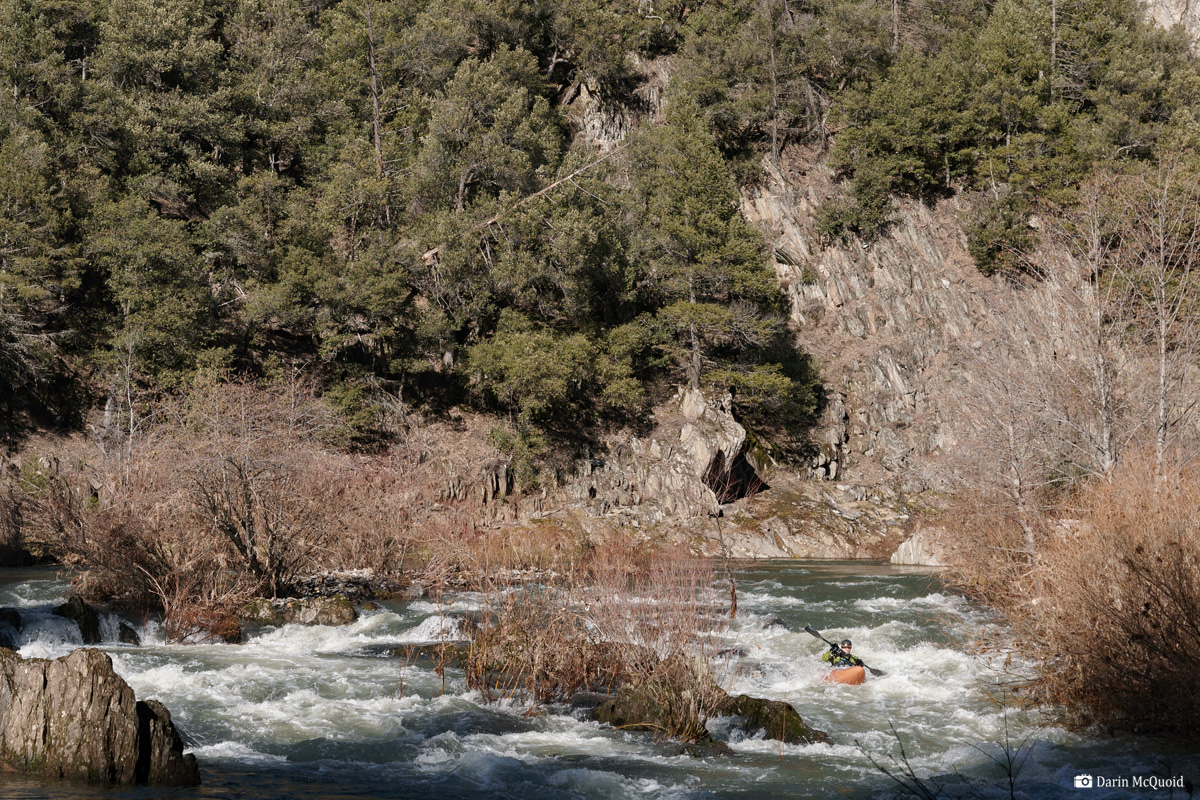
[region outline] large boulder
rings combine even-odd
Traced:
[[[237,619],[244,629],[269,626],[278,627],[287,624],[312,625],[343,625],[353,623],[357,618],[357,613],[349,599],[342,594],[329,597],[312,597],[277,600],[262,598],[252,601],[242,608]]]
[[[732,697],[721,692],[721,696],[713,705],[713,714],[733,718],[729,728],[740,731],[749,738],[757,735],[791,744],[827,743],[831,740],[826,733],[807,725],[793,707],[785,702],[768,700],[744,695]],[[664,705],[662,698],[630,686],[622,686],[618,692],[593,710],[592,719],[623,729],[660,732],[670,732],[679,722],[671,719],[671,710]],[[698,741],[707,741],[707,736],[701,735]]]
[[[736,718],[736,727],[752,737],[761,731],[765,737],[791,744],[827,743],[831,740],[825,732],[812,728],[804,722],[796,710],[787,702],[755,698],[744,694],[729,698],[721,710],[724,714]]]
[[[194,755],[183,755],[183,744],[166,708],[154,701],[138,702],[128,684],[114,672],[109,655],[94,649],[80,649],[55,661],[24,659],[14,652],[0,649],[0,769],[47,777],[100,783],[187,786],[199,784],[199,769]]]
[[[79,628],[84,645],[99,644],[102,640],[100,621],[98,613],[90,606],[85,603],[77,593],[66,602],[52,610],[55,615],[75,621]]]
[[[944,529],[921,526],[912,535],[900,545],[890,557],[890,563],[896,565],[913,566],[946,567],[955,563],[955,554],[952,539]]]
[[[793,744],[829,742],[828,734],[807,725],[790,704],[742,695],[733,698],[713,681],[707,667],[700,662],[672,655],[655,665],[649,675],[621,686],[618,692],[593,710],[592,719],[623,729],[652,731],[698,743],[710,741],[706,725],[707,717],[723,716],[733,718],[730,728],[740,730],[747,736],[759,735]]]

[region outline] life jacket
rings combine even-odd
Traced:
[[[839,648],[832,648],[821,656],[822,660],[829,662],[832,667],[837,668],[845,668],[862,665],[863,662],[855,656],[846,653]]]

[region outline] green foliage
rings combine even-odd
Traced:
[[[469,363],[473,378],[504,407],[517,411],[521,422],[527,424],[543,419],[553,411],[562,412],[592,393],[583,391],[594,373],[593,365],[597,355],[594,344],[581,334],[564,336],[545,330],[530,330],[507,314],[498,333],[469,349]]]
[[[828,134],[826,126],[830,95],[850,81],[874,76],[888,64],[887,32],[882,6],[837,0],[810,3],[803,10],[784,0],[728,0],[703,4],[686,17],[683,40],[672,77],[672,92],[694,102],[708,120],[717,143],[739,173],[753,176],[754,158],[764,150],[776,161],[787,142],[826,141]]]
[[[1016,219],[1036,205],[1033,198],[1049,207],[1071,203],[1077,186],[1090,171],[1127,160],[1150,158],[1173,117],[1194,107],[1198,75],[1186,42],[1153,26],[1131,0],[1095,0],[1058,8],[1054,26],[1048,0],[1002,0],[991,7],[983,24],[949,15],[949,26],[919,46],[905,46],[883,79],[848,89],[837,120],[842,127],[831,162],[852,180],[850,197],[834,200],[821,214],[821,231],[828,236],[875,235],[886,225],[885,198],[899,196],[929,201],[959,189],[985,188],[1008,199],[993,204],[974,221],[973,248],[985,272],[1012,269],[1000,254],[1024,244]]]
[[[160,216],[146,201],[131,197],[96,208],[87,239],[87,255],[109,275],[108,287],[116,307],[113,338],[106,359],[123,372],[163,381],[168,386],[179,382],[186,371],[194,367],[200,351],[212,341],[212,297],[202,269],[203,264],[196,259],[185,224]]]
[[[1019,194],[1011,191],[998,196],[986,195],[980,198],[968,222],[967,229],[968,249],[980,271],[989,276],[995,274],[1015,275],[1025,270],[1025,265],[1029,263],[1028,257],[1036,243],[1036,237],[1029,225],[1029,202]]]
[[[351,419],[345,441],[363,445],[373,434],[370,384],[402,386],[406,402],[468,403],[513,417],[520,456],[532,464],[550,448],[587,439],[597,426],[635,422],[678,381],[733,392],[738,414],[777,441],[795,442],[815,409],[815,369],[792,342],[762,238],[740,217],[738,184],[757,179],[763,155],[785,164],[793,143],[834,144],[831,161],[851,180],[819,209],[817,227],[825,238],[871,238],[887,227],[898,196],[930,200],[965,188],[986,197],[971,220],[970,247],[984,270],[1011,272],[1033,242],[1027,216],[1071,201],[1075,185],[1097,167],[1154,157],[1168,138],[1179,148],[1197,139],[1200,80],[1183,37],[1146,24],[1134,0],[1086,0],[1060,9],[1053,42],[1048,0],[936,0],[917,9],[859,0],[714,0],[647,4],[621,0],[551,4],[520,0],[333,0],[0,0],[0,73],[8,100],[0,104],[0,377],[5,425],[59,391],[63,362],[125,390],[163,390],[202,374],[274,373],[302,362],[331,379],[327,391]],[[621,151],[602,157],[577,134],[577,97],[641,115],[637,59],[670,54],[666,124],[643,122]]]
[[[535,488],[541,484],[542,463],[551,450],[547,437],[535,428],[519,424],[516,431],[506,427],[494,427],[489,434],[490,442],[502,453],[509,457],[518,484],[525,488]]]
[[[856,174],[849,194],[838,195],[826,198],[817,209],[815,217],[815,228],[824,240],[848,241],[854,236],[868,242],[879,235],[889,224],[895,209],[895,204],[888,192],[889,176],[878,171],[867,169]]]
[[[415,195],[411,201],[418,212],[449,208],[461,212],[484,197],[494,197],[502,192],[525,193],[535,189],[546,168],[557,161],[561,147],[561,130],[544,96],[545,87],[532,54],[502,47],[487,61],[464,60],[435,103],[415,166]]]
[[[330,409],[336,423],[323,433],[322,440],[329,444],[342,447],[367,445],[378,439],[379,420],[382,412],[376,395],[364,381],[347,377],[329,383],[322,393],[322,400]]]
[[[974,65],[958,53],[947,50],[936,56],[925,56],[907,49],[889,72],[887,80],[847,94],[844,114],[854,124],[839,137],[832,161],[835,167],[854,174],[855,197],[872,204],[880,193],[931,199],[954,189],[955,182],[972,175],[982,127],[968,91],[976,78]]]

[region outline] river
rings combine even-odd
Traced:
[[[743,652],[718,667],[727,690],[790,702],[808,723],[832,734],[833,744],[798,746],[728,734],[717,719],[711,728],[735,750],[733,756],[692,757],[645,734],[607,729],[561,708],[530,717],[517,707],[480,705],[454,669],[446,671],[446,686],[427,663],[404,667],[386,651],[400,643],[429,641],[448,611],[470,609],[470,596],[447,607],[424,601],[385,604],[348,626],[269,629],[240,645],[167,645],[153,620],[141,625],[142,647],[116,644],[116,619],[105,618],[106,650],[140,699],[155,698],[166,704],[201,766],[204,785],[184,790],[79,787],[0,775],[3,798],[219,798],[254,800],[273,798],[628,798],[698,800],[710,798],[878,798],[905,795],[871,763],[871,758],[893,768],[898,736],[916,773],[942,785],[944,796],[995,798],[1183,798],[1184,790],[1133,788],[1135,778],[1186,776],[1200,785],[1200,756],[1157,741],[1089,738],[1049,724],[1043,715],[997,700],[1002,677],[993,664],[971,653],[971,643],[995,627],[987,613],[947,589],[928,571],[860,563],[778,562],[753,567],[740,575],[739,613],[729,632],[729,645]],[[80,645],[74,624],[48,614],[70,591],[49,571],[0,571],[0,606],[18,606],[27,622],[19,647],[25,657],[57,658]],[[856,655],[888,674],[855,688],[823,684],[822,643],[802,631],[808,623],[832,638],[852,638]],[[1020,763],[1013,786],[995,761],[1005,761],[1004,741]],[[1075,789],[1075,777],[1090,774],[1095,788]]]

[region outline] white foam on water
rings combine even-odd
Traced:
[[[241,742],[233,741],[225,741],[217,743],[199,746],[189,751],[196,755],[199,760],[224,760],[233,761],[244,764],[254,764],[263,765],[287,763],[288,759],[284,756],[262,753]]]
[[[312,689],[302,689],[274,698],[253,703],[245,702],[223,709],[223,713],[231,714],[227,721],[238,730],[285,744],[321,738],[333,741],[395,737],[406,732],[401,719],[405,709],[420,702],[416,697],[400,698],[384,696],[372,699],[331,699]]]
[[[567,755],[582,756],[638,758],[644,755],[645,748],[644,743],[604,733],[597,726],[585,727],[572,720],[565,724],[555,724],[539,730],[517,733],[495,734],[482,733],[465,736],[461,739],[463,746],[469,749],[480,749],[532,763]]]
[[[753,609],[763,609],[768,608],[777,609],[806,606],[811,604],[803,598],[795,596],[778,596],[760,592],[746,591],[739,589],[738,594],[739,609],[744,606]]]
[[[461,631],[460,620],[454,617],[438,616],[433,616],[427,618],[416,626],[401,633],[396,637],[397,641],[412,643],[425,643],[439,641],[457,641],[465,638]]]
[[[630,778],[610,772],[580,768],[560,770],[552,774],[547,782],[552,785],[584,794],[586,796],[603,798],[641,796],[667,799],[686,796],[697,781],[685,781],[680,786],[669,786],[651,778]]]
[[[553,748],[554,742],[543,734],[475,735],[460,737],[452,732],[446,732],[425,741],[413,762],[421,772],[432,775],[454,775],[456,779],[467,781],[484,795],[503,789],[512,790],[504,784],[514,776],[539,775],[539,782],[568,792],[571,797],[605,798],[640,796],[662,798],[683,797],[698,782],[686,775],[678,784],[665,783],[662,779],[624,776],[618,772],[586,767],[571,767],[556,769],[557,757],[574,754],[559,747],[558,752],[535,753],[526,748]],[[580,751],[578,755],[590,757],[610,755],[604,752]],[[579,742],[598,745],[601,741],[586,739]],[[611,753],[636,757],[641,753]]]
[[[447,615],[451,613],[466,613],[478,611],[486,605],[483,597],[476,593],[464,593],[448,597],[439,602],[428,600],[416,600],[409,603],[408,608],[410,612],[423,615]]]
[[[969,605],[969,601],[959,596],[940,593],[933,593],[922,597],[912,598],[900,598],[885,596],[857,599],[852,604],[854,608],[874,613],[878,613],[911,610],[915,607],[936,609],[943,612],[958,612],[966,609]]]
[[[898,747],[888,724],[900,734],[912,765],[921,775],[948,776],[948,796],[1008,797],[988,756],[1005,736],[1005,711],[987,700],[984,690],[997,679],[987,661],[965,653],[967,642],[995,621],[957,594],[920,588],[906,600],[904,576],[878,575],[807,584],[790,576],[741,584],[739,615],[715,649],[733,647],[746,652],[719,666],[719,679],[728,690],[792,703],[808,723],[832,734],[831,744],[786,745],[758,736],[727,735],[736,757],[691,759],[660,746],[650,734],[613,730],[554,710],[531,720],[520,705],[481,706],[479,695],[465,692],[461,673],[449,670],[446,695],[438,696],[443,680],[418,661],[401,670],[401,659],[382,655],[388,646],[457,634],[457,621],[447,613],[479,609],[479,598],[470,595],[450,603],[415,602],[401,609],[369,612],[347,627],[289,626],[261,631],[244,644],[166,645],[157,622],[141,627],[143,647],[104,645],[139,698],[154,697],[166,704],[200,758],[267,768],[290,760],[261,750],[323,753],[309,741],[337,742],[336,753],[402,741],[406,755],[387,765],[330,760],[312,769],[341,776],[359,769],[411,778],[413,773],[472,788],[481,796],[510,790],[504,780],[570,797],[682,797],[768,794],[802,796],[825,792],[822,781],[876,787],[882,779],[858,745],[882,761]],[[1083,771],[1110,776],[1148,774],[1146,745],[1107,742],[1039,725],[1037,717],[1009,711],[1011,742],[1036,737],[1019,781],[1018,798],[1074,797],[1073,776]],[[21,653],[55,658],[80,646],[76,625],[48,613],[49,586],[37,586]],[[827,646],[797,628],[810,621],[830,639],[853,638],[855,654],[888,674],[852,688],[821,682],[829,667],[818,659]],[[1129,795],[1096,788],[1085,797],[1108,800]],[[115,637],[115,621],[105,618],[105,638]],[[844,597],[830,600],[824,588],[833,584]],[[782,614],[791,628],[769,623]],[[1151,800],[1168,794],[1145,792]]]
[[[27,658],[37,658],[54,659],[68,654],[83,645],[82,636],[78,626],[74,621],[52,614],[49,606],[29,609],[22,611],[22,629],[18,634],[19,654]]]
[[[66,602],[73,593],[69,585],[63,582],[50,579],[33,580],[7,585],[0,594],[0,605],[22,609],[43,606],[55,607]]]

